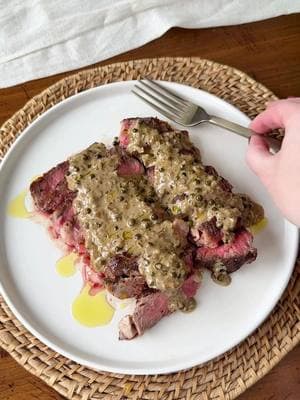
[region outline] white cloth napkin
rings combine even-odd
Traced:
[[[250,1],[242,0],[81,0],[0,0],[0,87],[7,87],[30,80],[85,66],[108,58],[140,46],[160,36],[170,28],[176,26],[188,28],[197,28],[238,24],[259,20],[300,11],[300,0],[254,0]]]

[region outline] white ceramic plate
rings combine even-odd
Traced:
[[[269,223],[266,229],[255,237],[255,244],[259,250],[257,262],[245,266],[233,275],[232,284],[225,288],[214,284],[207,273],[197,298],[198,308],[191,314],[176,313],[166,318],[142,336],[130,341],[119,341],[117,325],[121,312],[116,313],[112,323],[104,327],[87,328],[78,324],[71,316],[71,304],[81,289],[82,281],[79,273],[70,278],[61,278],[55,271],[55,263],[61,254],[48,237],[43,227],[27,219],[15,219],[7,216],[6,207],[10,200],[26,187],[34,176],[46,171],[73,153],[81,150],[96,140],[109,144],[119,131],[119,121],[126,117],[141,116],[155,116],[162,117],[129,92],[135,82],[122,82],[99,87],[74,96],[59,104],[44,114],[29,127],[15,143],[2,164],[0,176],[0,259],[1,289],[5,299],[14,313],[29,331],[54,350],[77,362],[97,369],[128,374],[147,374],[168,373],[194,366],[221,354],[240,342],[256,328],[265,319],[277,302],[287,284],[293,269],[298,241],[298,230],[282,217],[257,179],[247,167],[244,160],[247,141],[231,133],[206,124],[189,129],[191,138],[200,147],[205,163],[215,166],[223,176],[230,180],[238,191],[247,193],[264,206]],[[248,118],[234,107],[214,96],[193,88],[173,83],[164,83],[168,87],[174,89],[196,102],[203,105],[209,112],[245,125],[249,122]]]

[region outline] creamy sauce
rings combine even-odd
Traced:
[[[153,186],[161,202],[176,216],[185,216],[189,218],[194,227],[199,227],[203,222],[208,221],[215,217],[217,227],[223,231],[223,241],[231,241],[232,233],[236,228],[239,220],[243,226],[248,227],[258,222],[263,216],[263,208],[252,201],[246,196],[225,191],[220,184],[223,178],[207,173],[201,162],[199,152],[190,141],[187,135],[179,131],[172,131],[162,134],[138,120],[128,131],[129,139],[128,151],[139,156],[146,167],[155,167]]]
[[[26,209],[25,200],[26,197],[28,192],[27,190],[24,190],[19,194],[8,204],[7,211],[8,215],[12,217],[19,218],[27,218],[31,216],[30,212]]]
[[[78,259],[78,255],[74,253],[70,253],[70,254],[64,256],[57,261],[56,266],[56,270],[59,275],[63,277],[69,277],[75,274],[77,270],[76,267],[76,262]]]
[[[94,327],[101,326],[109,324],[112,319],[114,315],[115,310],[108,302],[106,298],[106,293],[104,290],[91,297],[89,293],[90,288],[87,284],[75,300],[72,306],[72,312],[74,319],[78,321],[81,324],[88,327]]]
[[[149,287],[164,291],[176,289],[182,284],[187,274],[186,267],[181,257],[183,250],[182,243],[173,230],[172,222],[168,220],[160,220],[156,211],[156,201],[154,192],[144,176],[121,178],[117,171],[121,161],[121,157],[117,150],[109,152],[104,145],[95,143],[84,151],[70,158],[70,165],[69,174],[67,178],[70,189],[78,191],[73,204],[85,236],[85,244],[89,252],[93,266],[97,271],[102,271],[107,261],[116,254],[125,252],[138,257],[139,268],[140,272],[145,278]]]

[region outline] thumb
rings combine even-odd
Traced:
[[[273,174],[274,168],[273,170],[274,158],[275,156],[271,155],[269,151],[269,147],[267,143],[262,136],[257,135],[253,134],[251,138],[249,144],[246,157],[246,161],[251,169],[261,180],[265,186],[269,186],[271,178]]]

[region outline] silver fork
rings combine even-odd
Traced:
[[[220,117],[208,114],[203,107],[197,105],[173,92],[159,84],[147,78],[143,78],[134,87],[133,93],[157,111],[174,122],[186,127],[192,127],[205,122],[213,124],[231,131],[248,139],[256,133],[243,126]],[[268,142],[271,152],[275,153],[279,151],[281,146],[281,141],[271,137],[264,135],[265,140]]]

